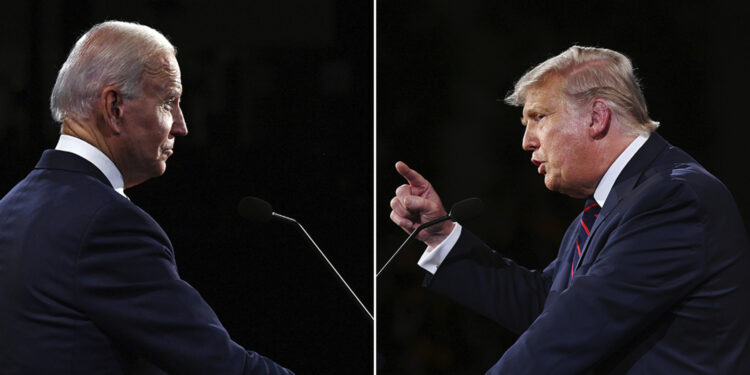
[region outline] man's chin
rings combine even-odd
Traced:
[[[546,188],[551,191],[559,191],[560,186],[559,185],[559,181],[548,174],[544,176],[544,183]]]
[[[151,177],[157,177],[161,176],[165,173],[167,168],[166,161],[165,161],[161,163],[160,164],[159,168],[155,171],[155,174]]]

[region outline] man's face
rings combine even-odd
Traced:
[[[557,191],[576,198],[582,198],[593,194],[598,178],[595,171],[589,167],[594,161],[589,149],[586,116],[582,113],[576,113],[572,106],[565,103],[565,98],[562,91],[562,78],[552,76],[547,82],[529,91],[524,104],[522,122],[526,128],[522,144],[523,150],[532,151],[532,163],[538,167],[538,172],[544,176],[545,185],[549,190]]]
[[[145,69],[142,84],[142,90],[138,97],[124,100],[123,107],[122,128],[119,163],[115,161],[124,178],[126,187],[134,186],[150,178],[162,175],[166,169],[166,161],[173,152],[175,136],[187,135],[187,127],[179,105],[182,92],[180,70],[175,57],[170,54],[157,59]]]

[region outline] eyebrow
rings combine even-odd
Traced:
[[[163,86],[162,91],[166,96],[181,96],[183,91],[183,88],[180,82],[175,81],[171,81],[169,82]]]
[[[526,118],[533,118],[543,110],[538,107],[539,106],[532,106],[528,108],[524,108],[521,120],[522,125],[525,126],[527,125],[527,121]]]

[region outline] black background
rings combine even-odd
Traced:
[[[501,100],[526,70],[576,44],[611,48],[630,56],[642,81],[651,117],[663,125],[658,132],[675,145],[684,149],[724,182],[734,195],[747,223],[750,197],[747,187],[747,125],[744,114],[748,98],[747,49],[750,36],[742,11],[717,2],[568,1],[564,2],[446,1],[377,1],[377,179],[376,210],[378,269],[407,235],[389,221],[389,201],[403,180],[392,167],[400,159],[423,174],[436,188],[446,206],[473,195],[485,201],[485,215],[465,226],[494,248],[529,268],[543,268],[554,258],[564,231],[584,203],[547,190],[530,161],[530,154],[521,150],[520,109],[504,105]],[[504,328],[419,286],[425,273],[416,264],[425,246],[415,242],[377,279],[378,305],[377,344],[379,374],[484,374],[517,337]]]
[[[237,201],[247,194],[268,200],[277,212],[299,219],[372,312],[373,225],[372,221],[373,89],[373,5],[367,2],[282,0],[259,2],[237,1],[218,2],[150,1],[34,1],[6,3],[0,15],[0,161],[0,196],[31,171],[43,150],[55,146],[58,131],[48,111],[49,95],[58,70],[77,38],[94,24],[109,19],[140,22],[163,32],[177,48],[184,89],[182,106],[190,134],[178,140],[165,175],[126,191],[129,197],[157,220],[172,240],[182,278],[191,283],[212,306],[234,340],[247,348],[268,356],[300,374],[344,374],[371,373],[373,365],[373,324],[349,297],[293,227],[280,224],[254,224],[241,220],[236,213]]]
[[[236,202],[247,194],[270,200],[276,210],[302,222],[368,306],[372,306],[372,3],[331,0],[320,1],[226,2],[139,1],[115,2],[37,0],[4,5],[0,18],[0,194],[4,194],[34,166],[42,150],[54,146],[58,132],[49,115],[48,99],[57,71],[77,37],[95,23],[108,19],[138,21],[164,32],[177,47],[185,89],[182,107],[191,133],[178,141],[166,175],[129,190],[129,196],[160,223],[174,243],[181,275],[203,294],[235,340],[303,374],[371,373],[372,327],[292,227],[254,224],[237,219]],[[575,43],[612,48],[631,57],[642,80],[651,115],[663,124],[659,132],[723,180],[734,194],[747,223],[750,193],[744,184],[747,173],[747,59],[743,57],[750,41],[742,11],[716,2],[613,2],[573,1],[552,5],[548,2],[454,1],[378,1],[377,138],[377,265],[381,266],[406,235],[388,221],[388,202],[401,180],[392,168],[396,160],[404,160],[435,184],[446,206],[471,195],[485,200],[485,216],[465,226],[503,253],[529,267],[543,267],[553,258],[563,231],[579,210],[582,202],[546,190],[527,153],[521,150],[520,110],[499,102],[525,70]],[[507,330],[420,287],[423,272],[415,264],[423,248],[413,243],[378,281],[378,374],[475,374],[489,368],[516,338]]]

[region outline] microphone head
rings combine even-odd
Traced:
[[[271,205],[267,202],[259,198],[248,196],[241,199],[238,205],[238,213],[244,218],[252,220],[252,221],[265,222],[269,221],[272,217],[273,211]]]
[[[473,197],[465,199],[454,204],[451,208],[449,215],[453,220],[459,222],[472,219],[482,213],[483,207],[483,202],[479,198]]]

